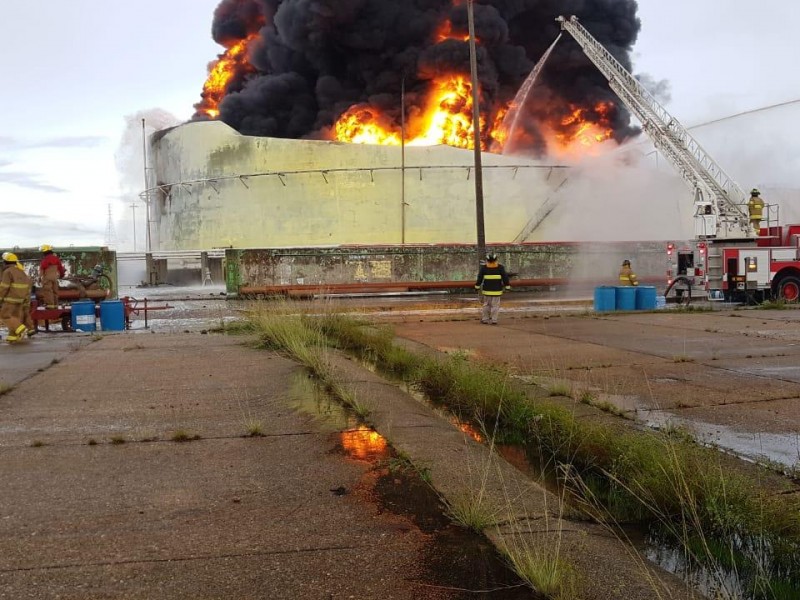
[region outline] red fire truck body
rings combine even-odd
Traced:
[[[667,244],[668,266],[667,275],[669,288],[679,300],[684,301],[701,290],[708,299],[732,302],[759,302],[770,299],[791,302],[800,302],[800,225],[790,225],[783,227],[761,228],[759,237],[752,241],[710,240],[697,242],[694,248]],[[721,292],[709,285],[711,281],[719,281],[721,275]]]

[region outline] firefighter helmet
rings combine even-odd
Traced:
[[[2,260],[5,262],[10,263],[14,263],[18,262],[18,258],[14,253],[10,252],[6,252],[2,254]]]
[[[631,265],[631,261],[627,259],[625,259],[622,264],[623,267],[627,266],[628,267],[632,266]]]
[[[760,191],[756,188],[753,188],[751,191],[751,195],[756,196],[760,195]]]
[[[486,260],[489,262],[496,262],[498,258],[496,253],[494,252],[488,252],[486,256]]]
[[[45,252],[50,252],[54,249],[53,248],[51,245],[47,244],[44,244],[40,246],[39,250],[44,253]]]

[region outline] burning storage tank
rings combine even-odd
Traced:
[[[242,247],[265,247],[361,244],[474,243],[476,228],[473,158],[471,151],[442,145],[406,148],[403,168],[401,147],[243,136],[220,121],[191,123],[155,134],[152,142],[155,171],[159,186],[151,211],[157,226],[157,247],[163,250],[181,250],[227,246]],[[566,169],[534,160],[487,154],[484,158],[486,240],[493,242],[522,241],[523,232],[536,210],[566,176]]]
[[[304,245],[358,243],[472,243],[475,239],[473,148],[473,92],[470,77],[466,0],[361,0],[222,0],[215,12],[212,35],[226,50],[213,62],[192,123],[155,135],[153,143],[157,196],[153,208],[162,250],[228,245]],[[478,67],[479,129],[484,151],[487,241],[525,241],[537,211],[563,179],[562,160],[589,152],[598,144],[619,142],[638,133],[601,76],[572,41],[556,47],[524,106],[515,96],[527,74],[558,34],[555,9],[541,0],[485,0],[474,6]],[[629,52],[639,28],[635,0],[564,0],[557,12],[577,11],[625,66],[630,67]]]

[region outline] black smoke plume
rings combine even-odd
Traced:
[[[400,123],[401,83],[405,79],[407,112],[421,111],[430,80],[442,73],[469,73],[468,43],[459,39],[437,40],[437,32],[449,20],[453,34],[467,34],[466,0],[223,0],[215,11],[212,33],[216,41],[228,47],[258,30],[258,37],[249,47],[250,72],[232,80],[220,105],[220,118],[243,134],[292,138],[323,137],[341,114],[355,104],[366,104],[383,110],[390,119]],[[534,65],[559,33],[556,16],[577,14],[584,26],[625,66],[630,69],[630,51],[640,29],[636,0],[478,0],[475,5],[476,35],[479,41],[479,77],[483,94],[481,110],[489,114],[508,103]],[[590,116],[596,104],[610,101],[615,103],[606,120],[618,141],[635,133],[626,110],[619,104],[604,79],[567,34],[551,56],[524,111],[520,143],[535,151],[544,149],[539,125],[558,123],[577,106],[585,108]]]

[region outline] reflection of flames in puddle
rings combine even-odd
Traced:
[[[341,442],[344,449],[350,457],[359,460],[370,460],[386,456],[388,446],[386,440],[377,432],[365,426],[359,426],[358,428],[345,431],[341,433]]]
[[[457,419],[453,419],[452,422],[458,429],[470,437],[478,443],[482,443],[484,440],[484,436],[472,425],[468,423],[460,421]]]

